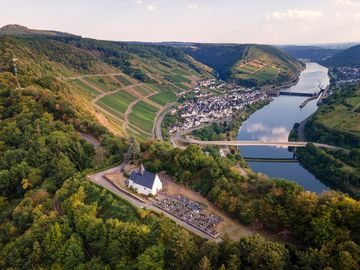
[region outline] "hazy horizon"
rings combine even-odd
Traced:
[[[3,3],[0,12],[0,25],[17,24],[34,29],[62,31],[90,38],[108,40],[150,42],[188,42],[211,43],[254,43],[284,45],[313,45],[337,43],[355,43],[360,41],[360,0],[323,0],[315,1],[305,0],[301,2],[290,0],[282,0],[270,1],[260,0],[251,2],[231,0],[220,1],[216,0],[196,0],[192,1],[178,0],[169,1],[159,0],[131,0],[117,1],[113,0],[97,1],[89,1],[81,0],[74,2],[66,0],[57,3],[40,0],[29,1],[20,0],[11,3],[7,2]]]

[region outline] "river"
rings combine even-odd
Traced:
[[[293,126],[296,122],[300,122],[306,118],[317,110],[317,100],[309,102],[302,110],[298,106],[308,97],[280,96],[275,98],[272,102],[250,116],[250,118],[243,123],[239,131],[237,138],[239,140],[286,141]],[[248,162],[249,166],[256,172],[260,172],[274,178],[282,178],[294,181],[303,186],[305,190],[313,191],[318,193],[330,189],[304,168],[299,163],[273,162]],[[318,90],[319,83],[321,83],[321,87],[325,87],[329,84],[328,69],[316,63],[307,63],[306,68],[300,75],[298,83],[286,90],[297,92],[308,92],[313,93]],[[244,157],[279,158],[292,158],[293,154],[286,148],[254,146],[239,147]]]

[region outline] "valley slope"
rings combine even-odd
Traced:
[[[242,44],[237,45],[233,44],[196,44],[181,48],[188,54],[198,61],[203,63],[213,68],[218,74],[221,79],[234,81],[242,85],[249,86],[262,86],[270,84],[274,85],[278,85],[296,80],[300,71],[304,68],[303,64],[281,50],[272,46],[264,45]]]
[[[0,269],[260,269],[359,269],[360,229],[359,225],[360,203],[340,193],[330,192],[319,195],[305,191],[294,182],[269,179],[260,175],[241,176],[238,171],[237,157],[220,158],[194,145],[183,149],[173,148],[171,144],[158,141],[148,141],[140,145],[125,136],[148,131],[152,120],[161,106],[174,100],[174,95],[192,84],[198,78],[211,76],[211,70],[195,61],[181,51],[170,47],[102,41],[55,35],[4,35],[0,36]],[[134,152],[134,161],[153,172],[165,172],[179,183],[196,191],[227,213],[230,217],[259,230],[269,230],[285,239],[288,244],[267,240],[258,235],[246,237],[234,242],[225,236],[222,242],[205,241],[165,217],[147,209],[136,208],[112,193],[88,181],[88,173],[120,164],[129,149]],[[12,63],[15,54],[20,88],[17,81]],[[123,136],[115,136],[98,123],[96,119],[115,133]]]
[[[328,59],[324,61],[323,62],[324,65],[334,67],[350,66],[351,67],[360,67],[360,45],[356,45],[334,55]]]
[[[337,48],[326,48],[318,46],[292,46],[288,45],[290,46],[278,46],[286,52],[295,58],[300,59],[306,59],[315,62],[320,62],[325,60],[342,51],[343,51],[343,49]]]
[[[145,45],[87,39],[76,36],[29,34],[10,33],[6,30],[6,34],[0,34],[0,70],[7,72],[13,72],[12,60],[14,56],[18,59],[17,64],[18,76],[21,86],[26,89],[40,87],[51,89],[77,107],[84,114],[90,114],[96,117],[100,123],[117,135],[131,135],[141,139],[153,138],[154,120],[166,104],[176,101],[179,93],[188,90],[201,78],[212,77],[212,70],[204,65],[197,62],[177,48],[155,45]]]

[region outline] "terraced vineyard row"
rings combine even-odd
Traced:
[[[119,128],[123,128],[130,134],[141,139],[147,139],[153,137],[154,124],[158,114],[167,104],[176,102],[177,98],[175,94],[190,88],[182,84],[187,84],[191,81],[180,75],[172,75],[171,79],[178,82],[164,84],[152,83],[141,84],[130,78],[124,75],[95,76],[84,76],[73,80],[92,100],[94,106],[100,111],[109,119],[118,123]]]

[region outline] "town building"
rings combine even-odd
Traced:
[[[144,166],[141,164],[139,171],[133,171],[130,176],[128,180],[128,186],[129,188],[133,188],[137,193],[142,194],[147,196],[151,194],[151,195],[155,196],[163,187],[162,188],[162,183],[157,174],[152,173],[145,170]]]

